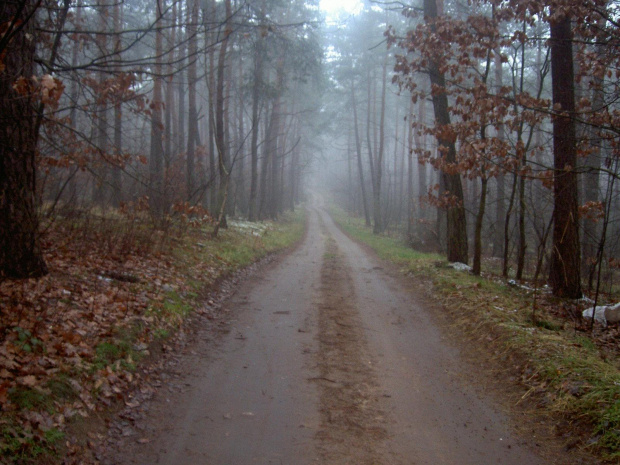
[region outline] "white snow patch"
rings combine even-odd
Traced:
[[[592,319],[593,312],[595,321],[600,322],[603,326],[607,326],[607,322],[620,322],[620,303],[616,303],[616,304],[608,306],[597,306],[594,312],[595,307],[591,307],[584,310],[582,314],[584,318]]]
[[[459,262],[452,262],[454,263],[449,263],[449,266],[453,268],[458,271],[471,271],[472,269],[471,267],[466,264]]]
[[[263,235],[267,230],[271,229],[271,226],[269,224],[261,222],[253,222],[238,220],[234,220],[232,221],[228,221],[228,225],[245,234],[251,235],[259,237]]]

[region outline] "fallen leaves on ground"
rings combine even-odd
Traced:
[[[192,282],[207,285],[227,271],[226,264],[218,260],[182,265],[171,255],[170,238],[161,239],[157,248],[152,246],[121,251],[102,236],[103,232],[91,231],[76,238],[76,230],[68,231],[57,225],[47,236],[45,257],[50,274],[38,280],[5,281],[0,283],[0,408],[0,455],[19,455],[34,444],[51,444],[60,438],[68,420],[76,416],[86,417],[118,400],[122,400],[131,387],[140,381],[140,373],[135,371],[136,360],[148,353],[149,344],[160,334],[179,322],[170,319],[161,310],[178,299],[184,303],[195,301],[196,295],[187,283]]]

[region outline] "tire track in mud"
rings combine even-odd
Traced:
[[[328,236],[321,274],[320,300],[318,306],[319,321],[317,363],[319,375],[315,380],[319,385],[321,425],[316,435],[318,442],[318,451],[323,463],[373,465],[392,462],[387,458],[390,454],[384,443],[388,437],[385,411],[381,404],[383,397],[357,309],[353,282],[342,255],[334,239]]]

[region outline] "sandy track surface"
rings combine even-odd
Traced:
[[[197,342],[170,375],[170,386],[164,385],[145,408],[148,412],[138,441],[136,435],[118,443],[103,463],[201,465],[285,464],[290,465],[319,464],[536,464],[545,462],[533,452],[535,447],[512,433],[508,417],[471,381],[470,369],[433,319],[411,289],[385,271],[380,263],[340,232],[326,212],[318,208],[309,211],[308,235],[298,248],[241,285],[224,304],[225,329],[215,336],[212,328],[197,329]]]

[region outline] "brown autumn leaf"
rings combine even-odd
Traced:
[[[24,386],[29,387],[35,387],[38,383],[36,376],[32,375],[26,375],[28,376],[19,377],[17,380],[18,383]]]
[[[13,89],[21,96],[25,96],[31,93],[32,91],[32,86],[28,80],[24,77],[20,76],[15,82],[13,85]]]
[[[0,384],[0,405],[5,405],[8,401],[8,391],[10,386],[11,385],[7,382]]]

